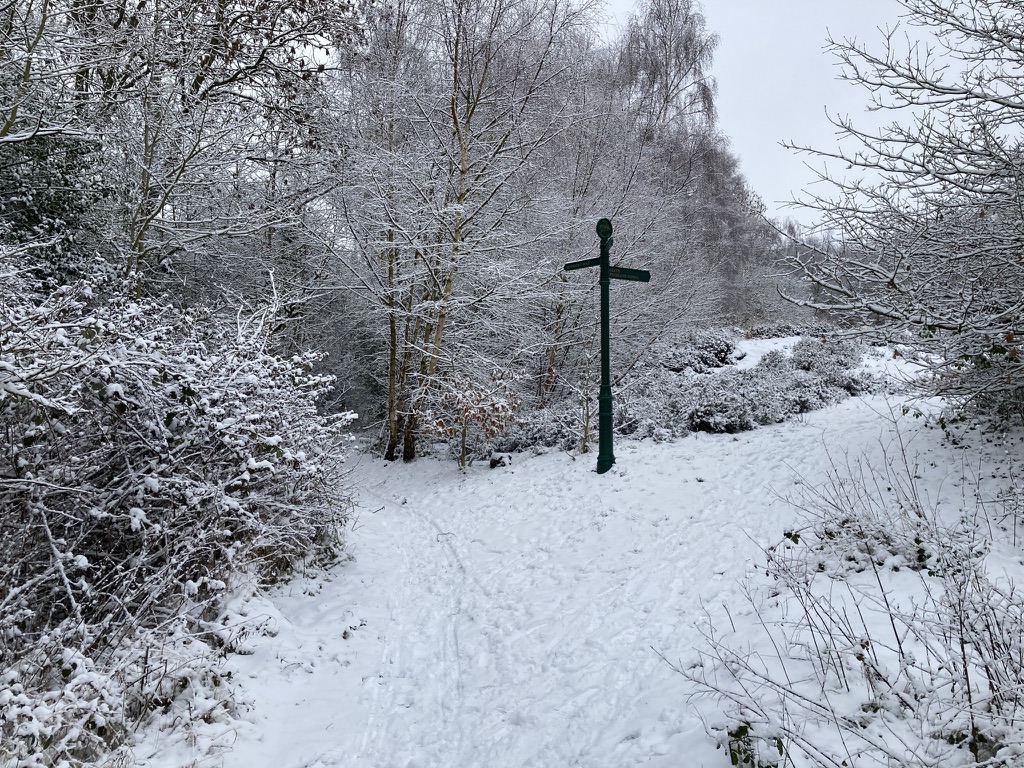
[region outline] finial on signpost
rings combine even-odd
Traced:
[[[597,466],[597,473],[602,474],[608,471],[615,462],[613,450],[613,420],[610,366],[610,279],[620,279],[638,282],[649,282],[650,276],[649,271],[615,267],[611,267],[609,262],[613,230],[611,219],[602,218],[597,222],[596,231],[600,239],[600,257],[565,264],[564,269],[570,271],[595,266],[600,266],[601,310],[601,382],[599,394],[599,448]]]

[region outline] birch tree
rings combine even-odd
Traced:
[[[595,37],[592,7],[545,0],[438,3],[425,0],[395,0],[368,12],[368,46],[347,58],[333,87],[340,121],[332,133],[345,137],[332,148],[343,187],[333,201],[340,214],[328,244],[342,268],[338,282],[358,323],[359,347],[370,352],[382,410],[385,457],[413,459],[421,432],[431,432],[443,402],[466,402],[464,394],[512,387],[523,409],[544,408],[568,397],[587,399],[596,362],[596,285],[563,274],[562,264],[595,254],[594,221],[605,216],[616,221],[615,260],[655,270],[658,280],[645,287],[621,286],[613,298],[618,368],[624,372],[666,327],[721,315],[724,240],[744,230],[746,190],[714,124],[714,84],[708,73],[715,44],[696,3],[664,0],[643,4],[622,42],[607,44]],[[740,223],[723,228],[723,211]]]
[[[713,82],[708,73],[716,39],[706,31],[696,3],[659,1],[640,5],[623,38],[609,46],[591,45],[586,52],[586,71],[570,98],[576,105],[577,119],[549,149],[541,166],[550,178],[544,187],[552,204],[546,214],[564,221],[560,235],[548,244],[552,271],[546,298],[537,308],[536,336],[535,404],[541,408],[567,395],[585,400],[591,395],[597,360],[597,285],[580,274],[571,279],[561,271],[562,263],[595,255],[594,222],[607,215],[616,223],[614,261],[652,269],[657,278],[641,288],[619,284],[612,297],[615,369],[626,372],[652,340],[683,320],[707,319],[714,311],[714,266],[699,252],[694,216],[699,179],[706,169],[701,150],[714,133]]]
[[[495,324],[502,324],[510,299],[529,292],[528,270],[517,256],[538,237],[513,228],[531,195],[522,182],[538,152],[558,135],[569,118],[560,96],[574,72],[574,62],[562,54],[571,39],[587,27],[589,8],[571,3],[503,0],[399,3],[386,7],[377,19],[376,48],[354,78],[352,94],[376,92],[360,120],[359,143],[350,167],[351,183],[343,203],[346,224],[356,248],[348,264],[368,303],[384,317],[386,357],[382,362],[387,391],[386,457],[414,459],[421,418],[435,397],[443,397],[446,384],[467,372],[504,377],[515,354],[515,335],[501,334],[504,350],[485,358],[487,344],[459,344],[460,340],[493,338]]]

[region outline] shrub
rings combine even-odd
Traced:
[[[734,433],[753,429],[757,424],[751,411],[750,404],[744,395],[738,392],[726,389],[712,392],[701,392],[702,396],[689,412],[688,419],[689,430],[717,433]]]
[[[32,267],[40,276],[51,277],[60,283],[71,275],[79,276],[86,261],[85,224],[103,193],[95,173],[100,149],[96,139],[56,135],[41,135],[24,141],[5,143],[3,160],[0,164],[0,189],[4,190],[0,203],[0,241],[27,246],[33,255]]]
[[[461,468],[472,462],[473,448],[478,450],[481,443],[490,441],[508,429],[513,422],[519,403],[508,377],[499,371],[493,371],[488,379],[481,380],[459,375],[441,377],[428,398],[427,407],[420,416],[424,432],[447,441]],[[469,442],[470,437],[475,438],[472,447]]]
[[[329,557],[339,544],[348,505],[337,485],[341,417],[328,421],[318,416],[315,403],[331,381],[311,374],[313,354],[284,359],[271,354],[270,309],[228,319],[212,314],[185,314],[154,300],[132,300],[133,287],[86,280],[32,302],[25,277],[0,261],[5,276],[0,321],[0,550],[10,554],[0,564],[0,651],[6,664],[0,761],[85,764],[120,740],[127,725],[174,696],[190,665],[174,676],[153,671],[186,642],[220,646],[228,640],[216,621],[226,597],[243,579],[276,580],[312,551]]]
[[[807,516],[807,525],[766,552],[765,585],[749,585],[750,612],[734,611],[727,626],[709,628],[701,662],[680,672],[726,705],[725,717],[711,728],[722,745],[755,765],[752,756],[785,756],[785,764],[797,768],[976,766],[1011,768],[1024,757],[1024,694],[1019,683],[1024,676],[1024,606],[1013,584],[991,580],[985,562],[989,544],[984,508],[962,510],[959,519],[942,518],[918,488],[914,470],[905,456],[876,467],[860,464],[834,471],[826,485],[808,489],[795,501]],[[1015,509],[1020,500],[1006,499]]]
[[[797,369],[815,374],[828,387],[844,390],[850,395],[859,395],[868,388],[867,381],[851,371],[860,361],[863,354],[863,347],[848,340],[834,340],[826,342],[816,339],[803,338],[794,346],[791,357],[792,363]]]
[[[814,339],[798,341],[790,357],[778,350],[767,352],[753,369],[742,370],[726,367],[711,375],[677,374],[650,364],[637,370],[625,383],[625,403],[619,406],[622,424],[631,426],[633,434],[644,437],[658,433],[676,435],[690,431],[733,433],[749,430],[757,426],[782,422],[794,415],[826,407],[849,396],[874,389],[878,384],[866,376],[850,370],[860,361],[860,348],[846,342],[826,343]]]
[[[826,337],[832,334],[835,330],[834,326],[814,322],[794,325],[790,323],[761,324],[750,327],[744,334],[747,339],[770,339],[797,336],[807,336]]]
[[[735,351],[735,343],[729,335],[720,331],[700,330],[674,336],[658,343],[653,350],[653,357],[662,368],[678,373],[689,371],[700,374],[710,372],[732,363],[732,356]]]
[[[753,369],[736,370],[733,359],[735,344],[725,332],[700,331],[682,335],[654,346],[616,386],[613,427],[618,435],[667,441],[694,431],[734,433],[784,421],[796,415],[826,407],[853,395],[876,390],[881,384],[867,375],[853,370],[860,362],[862,351],[858,345],[844,341],[799,340],[790,355],[778,350],[768,351]],[[476,446],[475,456],[487,455],[491,450],[506,452],[542,447],[577,448],[589,413],[591,438],[597,436],[597,399],[591,396],[588,409],[579,402],[563,401],[542,410],[522,409],[503,433]]]

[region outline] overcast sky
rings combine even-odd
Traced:
[[[825,115],[838,113],[855,117],[865,114],[868,92],[838,80],[834,58],[823,50],[829,32],[838,39],[851,36],[870,44],[883,39],[879,29],[896,24],[901,9],[896,0],[702,0],[709,27],[721,37],[713,69],[717,80],[721,129],[731,140],[733,149],[740,159],[742,171],[753,189],[764,199],[770,215],[805,219],[807,215],[783,208],[783,204],[809,185],[816,176],[803,164],[814,161],[779,146],[784,141],[824,148],[836,146],[835,130]],[[623,21],[634,6],[633,0],[608,0],[614,15]]]

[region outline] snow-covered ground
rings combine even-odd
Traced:
[[[880,462],[894,440],[890,400],[866,396],[786,423],[737,435],[694,434],[672,443],[618,441],[614,469],[601,477],[594,472],[595,455],[516,455],[508,467],[473,466],[463,473],[451,461],[428,459],[401,466],[363,455],[343,481],[358,490],[359,513],[348,539],[351,559],[327,573],[294,582],[242,607],[255,629],[245,642],[247,655],[231,655],[226,664],[244,705],[237,721],[206,726],[191,742],[154,730],[143,739],[136,756],[147,766],[221,765],[233,768],[324,768],[331,766],[394,768],[654,767],[727,768],[730,758],[708,737],[699,709],[690,698],[693,689],[665,660],[686,665],[702,642],[700,626],[728,621],[724,605],[740,606],[743,581],[764,561],[761,548],[777,542],[798,516],[785,499],[800,483],[819,484],[833,461],[864,454]],[[919,420],[900,418],[902,439],[940,481],[961,471],[959,453]]]

